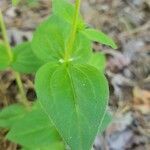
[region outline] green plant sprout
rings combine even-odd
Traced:
[[[106,111],[109,95],[109,90],[107,80],[104,75],[105,63],[105,56],[100,53],[92,53],[92,45],[93,41],[115,48],[117,47],[113,40],[103,33],[103,32],[87,27],[80,13],[80,0],[76,0],[74,5],[68,0],[52,0],[53,7],[52,9],[52,13],[47,20],[43,21],[37,28],[33,36],[32,41],[23,43],[12,48],[9,43],[6,32],[6,29],[1,11],[0,12],[0,27],[3,39],[0,43],[0,71],[9,68],[14,72],[20,93],[22,96],[18,103],[8,106],[0,111],[0,128],[9,130],[5,138],[17,144],[21,145],[23,150],[75,150],[91,150],[95,138],[98,133],[102,133],[111,120],[111,115]],[[27,100],[20,77],[20,73],[30,73],[35,74],[35,88],[37,95],[37,100],[31,104]],[[12,0],[14,5],[18,4],[19,0]]]

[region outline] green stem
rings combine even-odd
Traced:
[[[14,71],[15,76],[18,87],[21,95],[20,103],[21,103],[26,106],[28,106],[29,105],[27,100],[26,95],[24,91],[24,88],[22,83],[21,78],[19,73]]]
[[[0,25],[2,34],[5,44],[8,56],[9,56],[10,62],[13,60],[13,56],[10,45],[9,46],[9,42],[7,36],[6,28],[4,22],[3,16],[1,10],[0,11]]]
[[[72,30],[70,36],[70,37],[67,44],[65,52],[65,56],[64,60],[67,61],[68,61],[71,53],[72,49],[76,36],[77,30],[78,16],[79,16],[80,4],[81,0],[76,0],[75,5],[75,12],[73,20]]]
[[[2,35],[6,48],[10,61],[11,63],[13,59],[13,53],[11,49],[11,47],[9,43],[9,41],[7,35],[6,29],[3,17],[1,10],[0,8],[0,24]],[[19,73],[14,71],[15,76],[18,87],[21,95],[21,99],[20,102],[26,106],[28,106],[28,101],[26,97],[26,94],[25,94],[23,86],[20,75]]]

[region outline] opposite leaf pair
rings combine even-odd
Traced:
[[[35,33],[33,38],[32,45],[33,50],[36,56],[47,64],[40,68],[36,75],[35,84],[37,95],[40,102],[47,114],[51,120],[64,141],[73,150],[89,150],[92,146],[93,142],[103,119],[106,110],[108,99],[109,94],[107,81],[104,75],[103,76],[103,71],[99,71],[97,68],[97,63],[93,64],[91,61],[95,55],[93,57],[91,47],[92,41],[99,41],[103,44],[109,45],[115,48],[115,45],[111,39],[104,34],[98,32],[93,29],[87,29],[83,26],[81,27],[79,26],[85,24],[83,23],[80,16],[76,24],[76,32],[74,40],[73,45],[68,47],[68,41],[73,37],[69,37],[68,33],[70,33],[72,29],[71,21],[75,12],[74,6],[68,2],[64,0],[60,1],[56,0],[53,0],[53,15],[49,19],[42,23]],[[64,58],[66,53],[66,49],[69,54],[69,57],[67,61]]]
[[[40,111],[34,111],[34,108],[10,129],[7,138],[22,145],[27,149],[37,149],[40,143],[47,142],[40,146],[42,150],[49,149],[54,149],[58,150],[65,149],[64,143],[69,146],[73,150],[90,150],[96,135],[99,130],[101,130],[102,121],[109,116],[105,115],[108,101],[109,92],[108,88],[108,84],[103,72],[105,67],[99,67],[104,64],[104,57],[101,55],[93,54],[91,49],[92,41],[96,41],[114,48],[116,47],[115,43],[107,36],[103,33],[95,30],[87,28],[80,15],[74,23],[75,27],[75,33],[73,38],[69,36],[72,31],[72,24],[75,13],[75,7],[66,0],[53,0],[53,14],[37,28],[32,41],[29,43],[23,44],[15,48],[13,54],[13,61],[5,63],[1,65],[4,69],[8,65],[13,67],[15,70],[26,73],[31,73],[38,70],[37,74],[36,72],[35,86],[39,102],[46,113],[46,114]],[[72,38],[74,39],[70,46],[68,46],[68,41]],[[27,139],[29,133],[35,141]],[[5,53],[3,55],[5,60],[7,59]],[[50,146],[58,146],[58,148],[53,148]],[[69,56],[65,60],[66,54]],[[103,61],[98,59],[103,57]],[[33,130],[34,126],[37,131]],[[27,125],[25,127],[22,122]],[[29,145],[32,143],[36,143],[33,145]],[[39,70],[38,69],[41,65],[42,66]]]

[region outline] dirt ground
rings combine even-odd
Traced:
[[[150,0],[82,0],[82,4],[81,11],[86,21],[89,25],[101,30],[108,34],[115,40],[118,46],[118,50],[114,50],[94,42],[93,49],[95,51],[102,51],[107,56],[107,64],[106,73],[110,86],[110,92],[109,109],[113,116],[113,121],[102,135],[98,135],[95,141],[94,148],[96,150],[150,150],[150,80],[149,76],[150,70],[150,16]],[[8,30],[8,35],[12,46],[31,39],[33,32],[39,23],[49,15],[51,11],[51,5],[50,0],[38,0],[40,2],[28,5],[23,1],[18,7],[12,7],[9,0],[0,0],[0,7],[3,11]],[[19,97],[15,79],[11,71],[9,70],[4,72],[0,72],[0,107],[2,108],[9,104],[16,102]],[[22,79],[27,95],[28,99],[32,101],[36,96],[34,90],[33,83],[34,75],[22,75]],[[0,150],[16,150],[20,148],[14,144],[4,140],[4,131],[0,131]]]

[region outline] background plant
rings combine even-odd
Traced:
[[[22,95],[21,102],[24,106],[18,104],[16,105],[10,106],[1,111],[0,122],[0,126],[9,130],[6,138],[21,145],[26,149],[65,149],[66,146],[74,150],[84,150],[91,149],[94,140],[97,133],[102,124],[103,119],[107,122],[108,115],[105,116],[108,98],[108,88],[107,81],[104,75],[104,58],[102,54],[92,54],[92,42],[96,41],[109,46],[116,48],[115,44],[108,36],[103,33],[87,27],[80,14],[79,15],[80,0],[77,0],[74,5],[66,0],[53,0],[53,14],[38,27],[31,42],[24,43],[14,48],[10,47],[6,34],[6,31],[2,16],[0,20],[1,24],[1,29],[4,41],[1,45],[1,69],[12,68],[14,71],[19,88]],[[35,104],[30,105],[25,96],[20,78],[19,72],[24,73],[34,73],[38,70],[35,81],[35,86],[38,98]]]

